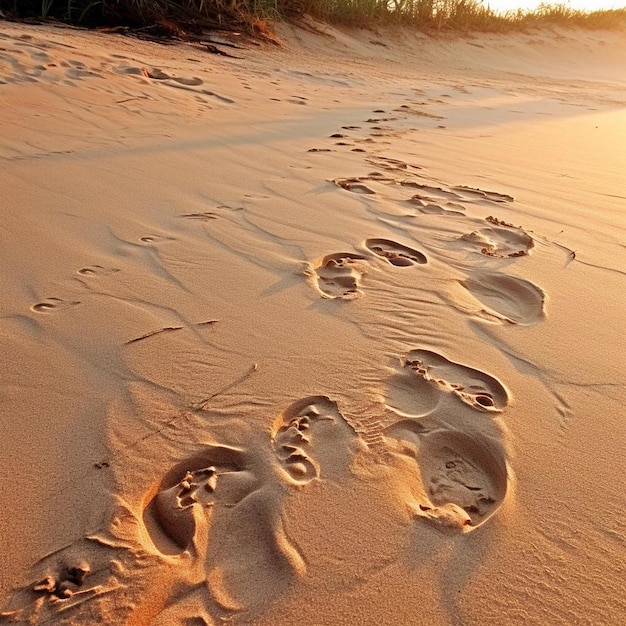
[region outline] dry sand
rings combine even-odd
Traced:
[[[404,32],[349,32],[318,26],[281,29],[282,46],[223,48],[238,58],[218,57],[191,45],[166,46],[72,29],[0,24],[2,311],[1,592],[4,623],[201,625],[214,624],[614,624],[626,622],[625,313],[626,184],[626,39],[623,34],[561,31],[440,41]]]

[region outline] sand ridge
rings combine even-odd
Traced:
[[[3,558],[1,622],[77,624],[344,624],[617,623],[626,615],[620,573],[625,564],[621,407],[626,399],[621,378],[624,204],[620,167],[626,88],[620,70],[626,49],[616,34],[575,32],[436,41],[399,31],[383,46],[370,46],[371,33],[323,27],[324,34],[283,27],[284,48],[245,48],[240,59],[206,57],[191,45],[161,46],[76,30],[4,24],[1,33],[0,90],[8,101],[1,124],[4,191],[2,343],[5,356],[2,510]]]

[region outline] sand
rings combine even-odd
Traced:
[[[626,261],[626,39],[623,33],[553,30],[519,34],[435,39],[402,31],[347,31],[309,22],[307,28],[279,27],[280,46],[232,41],[226,58],[189,44],[163,45],[74,28],[0,24],[1,343],[2,379],[0,622],[32,624],[198,625],[219,624],[616,624],[626,621],[625,313]]]

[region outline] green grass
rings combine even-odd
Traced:
[[[47,18],[88,25],[124,25],[134,27],[160,25],[173,32],[178,28],[190,31],[213,26],[224,27],[259,24],[261,20],[291,19],[306,13],[329,22],[354,25],[403,24],[427,31],[440,31],[445,30],[461,32],[477,31],[505,32],[545,24],[569,25],[597,29],[626,27],[626,9],[599,11],[589,13],[573,10],[563,5],[544,5],[532,12],[519,11],[501,15],[490,10],[477,0],[0,0],[0,11],[8,18]]]

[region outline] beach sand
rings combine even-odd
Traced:
[[[2,24],[0,28],[1,352],[3,356],[0,514],[2,623],[151,625],[284,624],[337,625],[617,624],[626,621],[625,313],[626,275],[626,39],[623,33],[553,30],[437,39],[407,31],[342,30],[313,22],[277,28],[281,45],[238,43],[219,57],[194,44],[164,45],[65,27]]]

